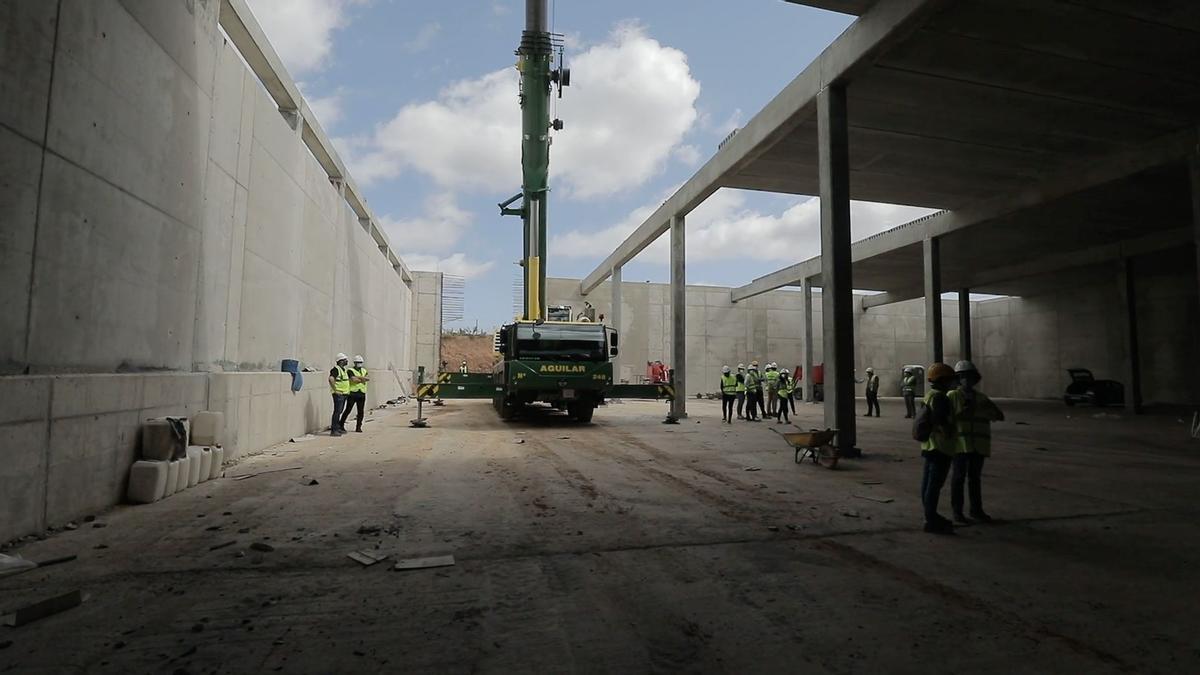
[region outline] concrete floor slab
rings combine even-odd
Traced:
[[[78,588],[93,595],[82,607],[5,634],[0,670],[197,671],[566,672],[722,671],[727,672],[1186,672],[1200,664],[1190,627],[1200,620],[1192,562],[1200,551],[1192,497],[1200,466],[1184,424],[1163,415],[1140,418],[1052,404],[1001,401],[1011,421],[997,425],[995,454],[984,469],[987,507],[1002,523],[961,528],[956,538],[921,533],[917,492],[920,464],[897,398],[883,400],[884,418],[861,421],[858,436],[867,454],[835,471],[793,463],[791,450],[763,424],[720,425],[715,401],[689,401],[691,419],[678,426],[662,426],[662,403],[611,403],[586,428],[545,416],[502,424],[486,402],[453,402],[428,412],[433,429],[408,429],[414,409],[375,413],[364,434],[277,446],[228,470],[228,475],[151,505],[113,509],[88,526],[16,549],[33,560],[75,552],[79,561],[0,580],[1,610]],[[344,556],[352,550],[377,549],[398,558],[454,554],[456,567],[395,573],[388,564],[362,568]],[[798,426],[818,425],[821,407],[799,404]],[[301,466],[240,481],[232,476]]]

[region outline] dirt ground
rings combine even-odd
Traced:
[[[462,360],[467,360],[469,371],[473,373],[491,373],[496,354],[493,349],[493,335],[458,335],[444,334],[442,337],[441,358],[445,361],[450,372],[457,372]]]
[[[792,451],[764,424],[720,425],[717,403],[690,401],[691,418],[678,426],[663,425],[661,403],[619,402],[597,410],[594,424],[583,427],[546,415],[505,425],[486,402],[452,402],[429,411],[432,429],[410,430],[411,407],[377,413],[364,433],[283,445],[229,469],[226,476],[149,506],[123,507],[15,551],[35,561],[75,553],[78,560],[0,580],[0,610],[80,588],[90,597],[80,606],[22,628],[0,627],[0,673],[85,672],[614,672],[1013,673],[1200,672],[1200,545],[1195,498],[1200,472],[1200,449],[1174,415],[1134,419],[1053,404],[1004,402],[1011,421],[997,425],[995,453],[985,468],[986,507],[1004,522],[960,528],[955,538],[921,533],[917,489],[921,466],[897,400],[884,400],[882,419],[861,419],[859,441],[866,455],[834,470],[794,463]],[[391,560],[452,553],[454,567],[394,572]],[[383,551],[393,558],[367,569],[345,557],[357,548]],[[799,405],[801,427],[819,423],[819,406]],[[233,475],[300,467],[237,481]]]

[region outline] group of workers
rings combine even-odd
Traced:
[[[720,381],[722,400],[723,423],[732,424],[736,407],[736,418],[756,422],[767,417],[776,418],[777,424],[790,423],[789,411],[795,414],[795,380],[786,368],[780,368],[776,363],[768,363],[760,375],[758,361],[753,361],[748,368],[743,364],[738,364],[736,373],[728,366],[723,366]]]
[[[354,358],[354,364],[350,367],[347,355],[339,352],[336,357],[336,364],[329,372],[328,379],[333,399],[333,410],[330,428],[331,436],[341,436],[347,433],[345,425],[353,407],[357,407],[357,415],[356,432],[362,432],[368,383],[370,378],[362,356],[357,354]]]
[[[1004,420],[1004,415],[994,402],[977,388],[982,376],[971,361],[964,360],[951,367],[943,363],[933,363],[926,372],[931,386],[923,401],[925,407],[916,415],[915,432],[926,422],[928,437],[921,445],[924,467],[921,488],[926,533],[953,534],[953,522],[969,525],[972,521],[991,522],[991,517],[982,509],[981,476],[985,459],[990,456],[990,422]],[[941,490],[952,469],[951,500],[954,522],[938,514],[938,504]],[[969,517],[964,511],[964,482],[968,488],[970,500]],[[920,419],[927,414],[928,420]]]

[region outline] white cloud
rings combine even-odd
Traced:
[[[697,120],[695,104],[701,86],[691,75],[684,52],[661,45],[636,24],[622,24],[602,43],[593,45],[573,60],[573,83],[557,106],[566,123],[566,131],[555,134],[551,162],[552,182],[568,194],[581,198],[596,197],[638,187],[660,172]],[[518,75],[512,67],[476,78],[452,83],[434,100],[406,105],[363,144],[352,165],[360,182],[396,177],[406,170],[425,173],[442,186],[493,192],[516,191],[520,184],[520,111],[517,103]]]
[[[415,36],[404,44],[404,49],[410,53],[418,53],[426,50],[430,48],[440,34],[441,30],[441,25],[437,21],[423,24]]]
[[[412,218],[400,219],[384,216],[380,218],[380,223],[388,235],[391,242],[401,251],[414,251],[428,253],[443,253],[452,250],[472,224],[472,214],[458,206],[455,195],[444,192],[431,195],[426,198],[422,215]]]
[[[470,259],[463,253],[456,253],[446,257],[440,257],[436,255],[412,254],[402,256],[406,264],[413,270],[424,271],[440,272],[469,279],[487,273],[494,265],[494,261],[479,261]]]
[[[702,151],[697,146],[688,144],[679,146],[674,149],[673,154],[674,158],[686,166],[691,167],[696,167],[703,159]]]
[[[332,33],[348,24],[347,7],[365,0],[248,0],[251,10],[292,76],[296,76],[320,70],[326,65],[333,49]]]
[[[508,15],[511,11],[511,7],[504,3],[497,1],[493,1],[491,4],[491,10],[493,15],[500,16]]]
[[[310,108],[313,112],[321,126],[327,131],[336,126],[343,116],[343,99],[340,92],[323,97],[306,98]]]
[[[819,199],[799,197],[795,203],[777,215],[746,207],[745,192],[721,189],[687,216],[687,260],[696,262],[747,258],[748,252],[758,261],[798,262],[820,254],[820,216]],[[652,214],[660,202],[636,210],[618,224],[592,232],[573,231],[551,239],[550,246],[555,255],[578,258],[601,258],[614,249]],[[933,212],[924,208],[856,201],[851,203],[852,237],[857,241]],[[640,255],[657,263],[669,260],[668,237],[664,235]]]

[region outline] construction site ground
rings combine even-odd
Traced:
[[[487,402],[453,402],[426,409],[432,428],[409,429],[415,406],[376,412],[363,433],[283,445],[230,467],[224,476],[152,505],[119,507],[70,529],[7,551],[34,560],[77,554],[77,560],[0,579],[0,613],[76,589],[88,596],[82,605],[19,628],[0,627],[0,673],[87,672],[602,672],[1013,673],[1197,672],[1200,668],[1200,533],[1197,524],[1200,447],[1178,415],[1127,415],[1054,403],[1004,402],[1010,421],[996,425],[994,455],[983,472],[988,509],[1001,523],[963,527],[954,538],[922,533],[918,489],[922,466],[899,400],[885,399],[882,419],[859,419],[860,460],[844,460],[836,471],[793,463],[793,451],[765,423],[722,425],[716,401],[689,401],[691,417],[678,426],[663,425],[663,403],[623,402],[602,407],[587,427],[550,415],[502,423]],[[452,567],[394,571],[394,560],[453,554]],[[821,406],[799,404],[799,426],[820,426]],[[365,568],[346,555],[362,548],[391,556]]]

